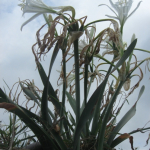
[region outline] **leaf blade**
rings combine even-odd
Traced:
[[[124,54],[118,62],[113,69],[110,74],[115,71],[118,67],[122,65],[124,61],[128,58],[134,49],[136,45],[137,41],[137,39],[135,39],[129,46]]]
[[[108,140],[108,144],[110,145],[115,137],[116,136],[116,132],[117,134],[123,126],[135,115],[136,111],[136,106],[137,102],[143,93],[145,88],[145,86],[142,86],[139,93],[137,101],[135,103],[131,108],[123,117],[119,122],[115,128],[114,129],[109,139]]]

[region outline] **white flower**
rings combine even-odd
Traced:
[[[89,42],[93,40],[91,39],[95,36],[96,30],[96,24],[94,24],[96,23],[92,24],[91,30],[86,30],[87,41],[88,39],[89,41]],[[89,45],[88,42],[87,42],[84,40],[80,40],[79,43],[79,47],[78,45],[79,49],[79,53],[81,53],[81,52],[85,47]],[[95,43],[94,42],[94,44],[95,44]],[[88,47],[87,48],[88,50]],[[85,49],[85,51],[86,51],[86,50]]]
[[[41,1],[43,0],[23,0],[23,3],[22,3],[18,5],[22,8],[23,12],[23,16],[26,13],[37,13],[28,20],[24,23],[23,24],[21,27],[21,31],[23,27],[23,26],[30,22],[31,21],[35,18],[42,14],[49,13],[58,14],[58,15],[64,12],[65,11],[72,11],[72,15],[73,17],[75,16],[75,12],[74,8],[70,6],[66,6],[52,7],[48,6]],[[58,9],[61,11],[54,11]]]
[[[66,81],[67,87],[71,85],[72,81],[76,80],[75,79],[75,74],[70,72],[71,73],[66,73],[66,77],[67,83]],[[63,75],[62,71],[57,70],[57,72],[61,73],[60,74],[60,78],[61,80],[59,84],[58,85],[58,86],[62,85],[64,81],[63,76]]]
[[[119,1],[114,4],[112,1],[113,0],[109,0],[111,5],[115,10],[115,11],[107,5],[106,4],[102,4],[98,6],[105,5],[110,8],[110,10],[117,16],[113,16],[105,15],[111,18],[118,19],[120,23],[121,26],[123,26],[127,19],[137,10],[140,5],[141,1],[140,1],[135,9],[129,14],[130,8],[131,10],[132,2],[134,1],[130,0],[117,0]]]
[[[73,42],[77,39],[78,39],[82,36],[83,32],[84,31],[74,31],[70,33],[68,43],[69,48]]]

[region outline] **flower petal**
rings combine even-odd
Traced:
[[[137,10],[140,5],[142,1],[140,1],[137,6],[130,14],[127,18],[127,19]]]
[[[71,6],[61,6],[57,7],[53,7],[53,9],[62,9],[57,13],[62,13],[66,11],[71,11],[72,12],[72,16],[74,19],[75,15],[75,9]]]
[[[109,15],[104,15],[110,18],[116,19],[119,20],[118,17],[111,16]]]
[[[114,4],[111,0],[109,0],[111,5],[118,13],[119,15],[120,9],[118,6],[118,3]]]
[[[113,12],[114,12],[116,16],[118,16],[114,10],[112,8],[105,4],[100,4],[99,6],[105,5],[106,6]]]
[[[90,39],[91,41],[93,37],[95,34],[96,30],[96,26],[95,22],[92,26],[89,34],[90,34]]]
[[[36,14],[29,19],[23,23],[21,27],[21,32],[22,30],[22,28],[31,21],[40,15],[42,14],[40,13],[38,13]]]

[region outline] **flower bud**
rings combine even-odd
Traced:
[[[125,91],[128,91],[130,88],[131,79],[130,81],[129,77],[125,82],[123,86]]]

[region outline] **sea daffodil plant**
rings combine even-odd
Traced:
[[[100,19],[86,24],[86,20],[87,16],[76,19],[74,8],[69,6],[57,7],[50,7],[46,5],[40,0],[26,0],[21,6],[23,9],[24,13],[33,12],[37,14],[27,21],[28,22],[39,15],[44,13],[44,18],[46,22],[36,33],[37,41],[32,47],[32,51],[35,57],[35,60],[40,77],[44,86],[43,92],[38,92],[36,86],[24,81],[18,81],[24,93],[29,99],[34,101],[40,110],[40,115],[32,112],[28,109],[21,106],[15,103],[0,89],[0,108],[4,108],[11,112],[16,114],[33,132],[44,150],[106,150],[113,149],[124,140],[129,139],[132,147],[133,137],[131,134],[150,129],[150,127],[136,130],[129,133],[120,133],[121,128],[134,116],[136,110],[136,106],[144,91],[145,87],[141,86],[138,97],[135,99],[135,103],[130,110],[126,112],[124,116],[120,121],[116,121],[119,114],[126,101],[126,99],[139,85],[143,77],[142,71],[139,66],[149,59],[133,62],[134,50],[141,50],[136,48],[137,39],[133,36],[130,44],[128,45],[123,43],[122,34],[122,29],[128,17],[132,15],[138,7],[129,15],[128,15],[132,2],[131,0],[127,1],[119,1],[115,4],[110,0],[111,5],[117,12],[110,8],[116,15],[116,17],[109,16],[111,19]],[[62,93],[60,99],[51,83],[52,77],[53,79],[51,72],[59,51],[63,52],[62,53],[60,76],[62,83],[57,85],[62,86]],[[54,50],[51,57],[48,73],[47,75],[43,67],[40,61],[42,56],[47,54],[50,50]],[[113,26],[107,27],[100,32],[96,34],[96,23],[105,21],[109,21]],[[140,70],[139,81],[131,88],[130,82],[134,76],[134,71],[139,68]],[[119,97],[122,93],[124,87],[125,91],[129,91],[119,105],[115,105]],[[41,30],[48,24],[48,29],[44,36],[40,36]],[[69,102],[72,110],[66,109],[66,102],[67,98]],[[48,107],[48,103],[52,103],[54,106],[54,112]],[[72,10],[72,16],[62,12]],[[57,24],[61,25],[61,32],[58,32]],[[73,66],[71,69],[66,67],[73,62]],[[112,54],[113,57],[107,59],[107,54]],[[96,87],[94,80],[100,79]],[[53,19],[51,14],[55,13],[57,16]],[[120,27],[117,21],[112,19],[116,19],[120,21]],[[150,53],[147,49],[142,51]],[[82,36],[87,36],[85,41]],[[56,9],[60,9],[60,11],[55,11]],[[83,88],[80,87],[82,82]],[[73,53],[70,53],[72,48]],[[134,64],[133,68],[130,67]]]

